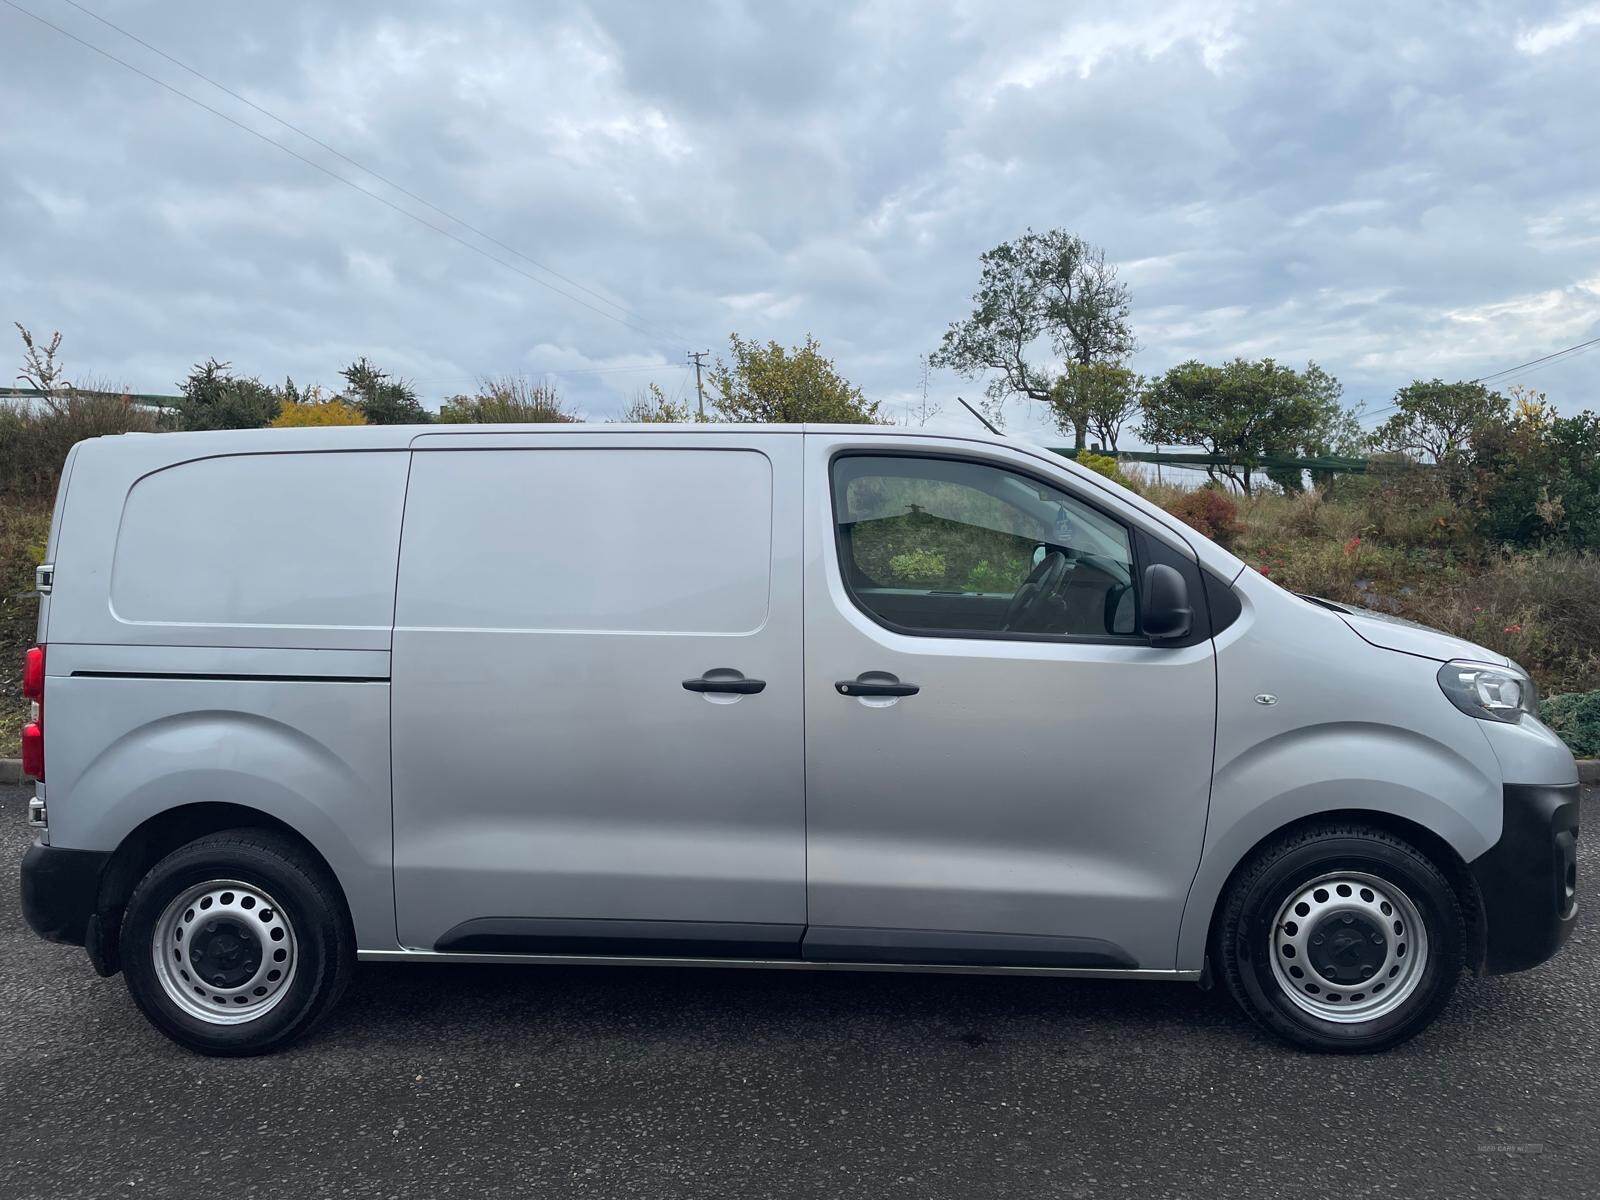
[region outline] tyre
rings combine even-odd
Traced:
[[[142,878],[128,902],[121,930],[121,955],[129,991],[147,1018],[172,1040],[201,1053],[226,1056],[252,1055],[279,1049],[309,1031],[331,1010],[351,977],[355,956],[353,935],[341,893],[326,867],[292,839],[269,831],[241,828],[199,838],[166,855]]]
[[[1231,995],[1257,1023],[1299,1048],[1325,1052],[1371,1052],[1391,1047],[1421,1031],[1446,1004],[1463,967],[1466,933],[1461,901],[1446,875],[1418,849],[1381,829],[1339,822],[1301,829],[1262,849],[1239,873],[1224,896],[1213,949]]]

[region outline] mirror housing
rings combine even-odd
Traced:
[[[1147,567],[1144,573],[1141,615],[1143,632],[1154,640],[1167,640],[1185,637],[1190,632],[1193,621],[1193,613],[1186,581],[1181,573],[1170,565],[1157,563]]]

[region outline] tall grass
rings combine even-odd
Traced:
[[[1477,538],[1469,517],[1452,500],[1445,481],[1430,472],[1400,470],[1372,476],[1341,478],[1325,490],[1293,495],[1270,493],[1229,497],[1237,506],[1240,527],[1231,548],[1254,567],[1290,590],[1392,613],[1468,639],[1510,657],[1532,671],[1545,693],[1600,690],[1600,556],[1578,551],[1537,552],[1499,547]],[[1144,483],[1143,490],[1150,499],[1181,516],[1194,508],[1188,489]]]
[[[19,753],[20,733],[27,709],[21,694],[21,657],[25,648],[33,643],[37,616],[33,571],[43,557],[49,532],[50,502],[43,499],[0,496],[0,757],[14,757]]]
[[[535,383],[523,376],[508,375],[481,379],[476,394],[457,396],[445,402],[436,419],[442,423],[567,423],[577,421],[578,417],[568,408],[556,388],[547,384]]]
[[[58,392],[30,403],[0,403],[0,495],[40,498],[53,496],[67,452],[77,442],[88,438],[132,432],[153,432],[159,427],[157,414],[115,389],[83,388]]]

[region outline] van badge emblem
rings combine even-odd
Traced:
[[[1254,699],[1256,703],[1265,706],[1275,705],[1279,699],[1275,694],[1263,693],[1255,695]]]

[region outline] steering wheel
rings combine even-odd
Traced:
[[[1008,606],[1002,628],[1006,632],[1025,631],[1025,625],[1038,614],[1060,586],[1069,566],[1067,557],[1060,549],[1052,549],[1045,555],[1015,592]]]

